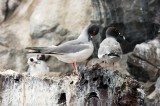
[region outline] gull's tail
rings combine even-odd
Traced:
[[[27,47],[24,49],[31,50],[31,51],[26,52],[28,53],[41,53],[45,51],[46,49],[46,47]]]

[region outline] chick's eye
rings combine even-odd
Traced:
[[[30,58],[30,61],[33,62],[34,61],[33,58]]]

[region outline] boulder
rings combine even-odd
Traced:
[[[157,38],[146,43],[139,44],[135,47],[133,52],[129,57],[128,59],[129,71],[134,77],[142,81],[156,81],[160,74],[160,41],[158,36]]]

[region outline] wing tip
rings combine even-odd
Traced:
[[[33,47],[27,47],[24,49],[31,49]]]
[[[39,52],[35,52],[37,51],[33,52],[27,52],[27,54],[36,53],[41,53]]]

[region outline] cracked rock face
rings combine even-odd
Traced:
[[[0,105],[5,106],[11,105],[14,106],[23,106],[21,105],[30,106],[115,106],[119,105],[124,106],[137,106],[138,104],[142,104],[144,103],[138,101],[145,99],[144,98],[141,92],[138,92],[137,88],[140,88],[140,83],[133,79],[129,77],[126,77],[122,75],[117,71],[112,72],[110,71],[105,70],[100,67],[94,66],[93,68],[87,69],[81,69],[81,77],[79,78],[76,76],[67,76],[63,78],[51,77],[42,78],[34,77],[28,77],[20,74],[11,70],[7,70],[6,72],[1,72],[0,75],[0,93],[1,91],[0,100]]]
[[[128,64],[130,69],[129,70],[132,75],[134,75],[134,77],[142,81],[156,81],[159,75],[160,71],[160,40],[158,36],[156,39],[152,40],[147,43],[144,43],[136,45],[136,46],[133,52],[129,57],[128,60]]]

